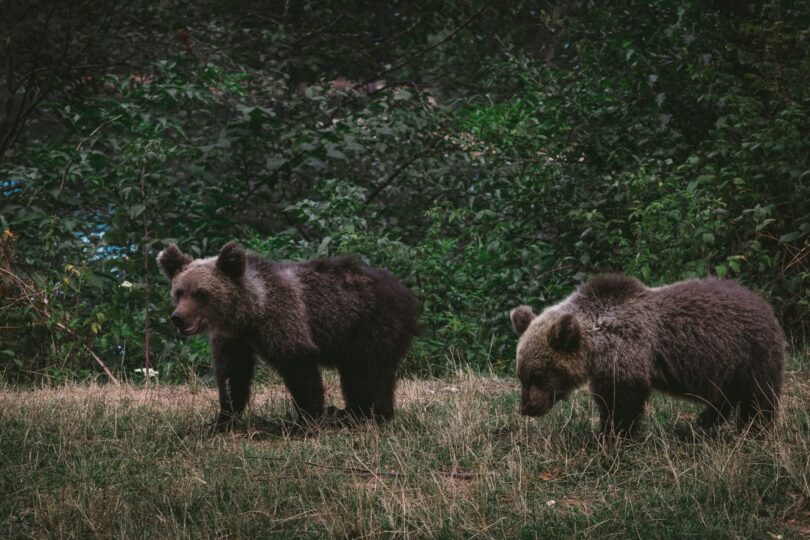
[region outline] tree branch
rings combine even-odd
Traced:
[[[371,79],[366,81],[363,86],[366,86],[372,82],[400,69],[415,60],[438,48],[451,39],[480,15],[487,9],[496,3],[496,0],[492,0],[468,17],[457,27],[442,39],[435,43],[418,52],[413,56],[409,58],[401,60],[397,63],[377,74]],[[367,95],[372,95],[382,90],[383,88],[370,91]]]
[[[147,200],[145,190],[145,175],[146,159],[142,158],[139,177],[139,181],[142,205],[144,206],[143,214],[143,249],[144,271],[145,310],[144,325],[144,335],[145,341],[144,345],[145,361],[145,384],[149,385],[151,379],[150,376],[150,309],[149,298],[150,294],[149,277],[149,241],[148,224],[146,208]]]

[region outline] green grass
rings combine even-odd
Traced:
[[[650,405],[641,438],[621,445],[601,446],[592,434],[595,410],[583,391],[539,420],[518,417],[515,381],[461,373],[449,380],[402,381],[398,394],[400,407],[395,419],[383,427],[365,426],[350,430],[331,425],[307,432],[284,430],[276,420],[290,416],[288,399],[280,386],[263,382],[256,390],[251,413],[236,433],[211,437],[200,429],[215,413],[214,391],[198,386],[144,388],[79,385],[53,389],[0,391],[0,537],[307,537],[522,538],[592,537],[797,538],[810,534],[810,378],[806,360],[795,358],[788,376],[783,412],[776,432],[764,439],[749,439],[728,429],[709,441],[680,437],[697,408],[660,395]],[[337,383],[328,379],[330,396],[338,396]]]

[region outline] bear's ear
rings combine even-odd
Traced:
[[[183,254],[176,244],[170,244],[159,253],[156,260],[159,266],[170,280],[184,267],[188,265],[192,261],[191,257]]]
[[[238,280],[244,274],[245,266],[245,250],[236,242],[232,241],[227,243],[222,247],[217,259],[216,264],[217,268],[234,280]]]
[[[526,330],[531,322],[535,317],[535,316],[530,306],[521,305],[510,312],[510,318],[514,329],[518,336],[521,336]]]
[[[561,316],[552,326],[549,331],[549,343],[552,348],[560,352],[573,352],[579,347],[581,339],[581,328],[578,320],[573,314],[568,313]]]

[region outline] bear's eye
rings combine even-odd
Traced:
[[[193,292],[192,295],[196,300],[200,301],[204,301],[207,297],[207,291],[200,289]]]
[[[183,296],[184,292],[184,290],[182,289],[177,289],[175,292],[175,296],[178,300]]]

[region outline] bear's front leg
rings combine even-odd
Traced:
[[[210,340],[213,356],[213,362],[219,393],[220,410],[212,428],[216,431],[222,431],[230,429],[234,418],[244,411],[250,395],[250,388],[256,360],[254,350],[246,341],[234,338],[215,337]]]
[[[600,413],[602,435],[617,436],[633,436],[639,428],[645,405],[650,393],[649,385],[640,382],[618,381],[600,381],[591,383],[592,392]]]

